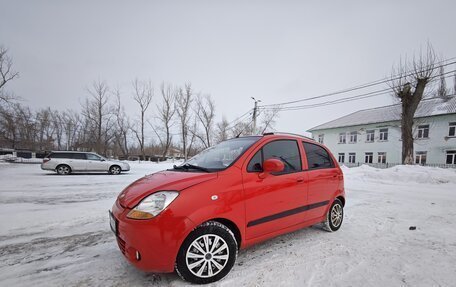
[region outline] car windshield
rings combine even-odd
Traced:
[[[228,167],[254,143],[261,137],[252,136],[248,137],[237,138],[225,141],[204,150],[190,159],[179,167],[184,167],[197,169],[206,170],[222,170]]]

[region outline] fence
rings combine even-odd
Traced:
[[[398,165],[403,165],[400,163],[361,163],[357,162],[359,163],[343,163],[339,164],[342,166],[343,165],[350,168],[353,167],[357,167],[363,165],[367,165],[375,168],[379,168],[382,169],[392,167]],[[456,168],[456,164],[418,164],[421,166],[435,167],[444,168]]]

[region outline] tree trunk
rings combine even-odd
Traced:
[[[414,163],[413,157],[414,149],[413,126],[413,114],[410,115],[410,111],[405,105],[403,101],[402,106],[403,112],[401,122],[402,145],[402,163],[408,165]]]

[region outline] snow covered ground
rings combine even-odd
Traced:
[[[308,228],[273,239],[240,252],[235,266],[229,275],[214,286],[454,286],[456,281],[456,170],[448,170],[415,166],[409,167],[399,166],[384,170],[363,166],[356,168],[344,168],[346,181],[347,203],[345,210],[345,220],[341,229],[335,233],[328,233],[317,227]],[[117,176],[102,174],[59,176],[40,170],[39,165],[27,165],[0,163],[0,286],[181,286],[187,284],[174,274],[148,274],[137,270],[128,264],[118,249],[114,237],[109,228],[108,212],[119,192],[135,179],[149,173],[168,168],[173,163],[133,163],[131,172]],[[409,230],[409,226],[416,226],[416,230]]]

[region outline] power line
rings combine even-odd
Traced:
[[[324,106],[337,104],[362,99],[368,98],[376,96],[385,95],[389,94],[393,88],[388,88],[386,89],[380,90],[362,94],[353,96],[324,102],[306,105],[295,106],[281,107],[279,105],[275,107],[271,107],[263,106],[259,108],[265,110],[279,109],[279,111],[299,110],[303,109],[307,109]],[[451,71],[447,72],[440,75],[437,75],[431,78],[430,82],[433,82],[442,75],[451,73],[456,72],[456,69]],[[453,76],[454,75],[449,75],[443,78],[445,79]]]
[[[414,74],[416,72],[410,72],[410,70],[407,74],[403,75],[395,75],[390,78],[383,78],[383,79],[364,84],[334,92],[321,95],[303,99],[285,102],[273,104],[263,105],[259,107],[275,106],[291,104],[306,101],[333,96],[335,95],[342,94],[357,90],[363,89],[381,84],[387,83],[396,80],[400,79],[400,78],[409,76]],[[448,59],[438,62],[437,63],[442,65],[433,66],[432,69],[448,66],[456,63],[456,61],[452,61],[452,60],[456,59],[456,56]],[[429,70],[430,69],[423,69],[422,72]],[[450,61],[450,62],[445,64],[441,64]]]
[[[227,128],[227,129],[231,129],[235,127],[236,124],[243,121],[244,119],[245,118],[249,117],[251,112],[252,112],[252,109],[249,109],[248,111],[235,119],[228,123]]]

